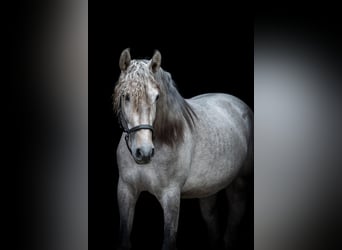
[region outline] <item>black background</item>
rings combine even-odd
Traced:
[[[174,11],[163,12],[163,8],[139,10],[138,6],[99,5],[89,4],[89,11],[89,249],[114,249],[118,241],[119,219],[116,197],[116,188],[118,176],[115,154],[121,131],[112,108],[112,92],[120,72],[118,66],[119,56],[123,49],[130,48],[132,58],[150,58],[156,48],[162,54],[162,67],[172,75],[182,96],[188,98],[199,94],[211,92],[220,92],[232,94],[242,99],[253,109],[253,20],[251,16],[238,14],[226,8],[207,9],[203,11],[180,9]],[[160,249],[162,241],[163,219],[162,211],[156,199],[149,194],[143,193],[137,203],[132,235],[133,249]],[[199,212],[197,200],[182,200],[178,233],[178,249],[207,249],[206,229]],[[250,191],[250,201],[247,215],[241,228],[242,235],[237,249],[253,249],[253,195]],[[221,212],[225,211],[225,204],[221,203]]]

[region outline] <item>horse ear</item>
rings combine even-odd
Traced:
[[[161,63],[161,55],[159,51],[157,50],[155,51],[150,63],[150,67],[152,71],[152,72],[156,73],[159,68]]]
[[[128,67],[131,60],[130,51],[129,51],[130,49],[128,48],[124,50],[123,50],[121,54],[119,62],[119,66],[121,70],[121,71],[125,71]]]

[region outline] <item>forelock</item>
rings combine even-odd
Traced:
[[[119,79],[115,87],[114,94],[114,111],[118,112],[120,108],[120,101],[121,97],[128,94],[137,102],[144,96],[145,92],[145,84],[149,82],[155,83],[154,77],[149,67],[148,60],[132,60],[126,71],[120,73]]]

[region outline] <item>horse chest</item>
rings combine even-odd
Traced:
[[[152,193],[156,193],[162,189],[168,187],[175,179],[172,173],[169,172],[166,166],[148,164],[143,166],[139,165],[135,165],[128,167],[121,173],[121,177],[127,182],[133,185],[140,191],[148,191]]]
[[[162,172],[154,167],[150,167],[149,169],[139,169],[138,171],[139,181],[141,184],[142,188],[148,191],[151,191],[164,186],[167,186],[168,181],[165,174],[161,173]]]

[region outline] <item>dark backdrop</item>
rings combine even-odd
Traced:
[[[118,178],[115,151],[122,132],[119,127],[112,108],[112,92],[119,75],[118,61],[121,51],[126,48],[130,48],[132,58],[150,58],[156,48],[162,54],[162,67],[172,75],[182,96],[188,98],[199,94],[211,92],[220,92],[232,94],[242,99],[253,109],[253,19],[245,15],[239,15],[232,10],[217,8],[200,12],[180,9],[169,14],[152,10],[138,12],[139,8],[133,10],[132,6],[115,6],[111,4],[89,4],[89,11],[89,249],[114,249],[118,241],[119,219],[116,197],[116,187]],[[162,211],[154,197],[144,192],[138,200],[132,235],[133,245],[138,249],[157,249],[161,247],[163,223]],[[183,200],[181,204],[178,238],[179,249],[207,249],[206,232],[205,225],[200,216],[197,200]],[[253,249],[253,193],[251,189],[248,213],[241,228],[242,235],[237,249]],[[221,210],[225,211],[225,204],[221,203]],[[192,15],[188,18],[188,11],[192,11]]]

